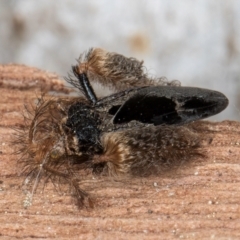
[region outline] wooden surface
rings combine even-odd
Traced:
[[[94,209],[84,208],[79,211],[72,201],[70,193],[61,194],[55,190],[54,186],[48,184],[42,192],[41,183],[33,199],[33,204],[25,210],[23,202],[26,198],[22,184],[25,177],[18,174],[22,171],[17,163],[17,156],[12,154],[14,147],[11,143],[12,136],[14,132],[13,127],[23,123],[22,112],[24,108],[24,104],[32,102],[40,95],[40,90],[49,91],[67,92],[57,75],[20,65],[6,65],[0,67],[0,86],[1,90],[0,103],[0,239],[91,239],[240,239],[240,162],[239,158],[240,150],[240,126],[239,122],[224,121],[219,123],[201,122],[195,124],[196,130],[213,139],[211,143],[203,147],[204,157],[186,166],[182,166],[173,174],[168,174],[161,176],[153,176],[146,178],[124,179],[115,179],[104,177],[94,177],[89,173],[81,184],[84,189],[89,192],[96,202]]]

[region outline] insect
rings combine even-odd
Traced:
[[[143,63],[133,58],[128,58],[116,53],[110,53],[98,48],[90,50],[79,58],[78,64],[72,67],[73,76],[69,75],[67,81],[82,93],[85,97],[69,98],[55,98],[41,99],[33,111],[28,111],[28,116],[25,117],[26,126],[18,135],[16,142],[19,147],[17,153],[21,154],[20,162],[29,179],[34,181],[31,198],[41,179],[64,182],[71,187],[73,196],[79,207],[86,205],[92,207],[94,204],[89,195],[80,186],[81,172],[87,169],[96,174],[115,176],[147,176],[151,174],[160,174],[173,166],[178,165],[185,161],[191,160],[200,155],[199,149],[200,141],[199,135],[188,127],[188,123],[214,115],[225,109],[228,104],[228,100],[222,93],[205,89],[180,86],[178,81],[168,82],[163,78],[152,79],[145,73]],[[98,98],[91,84],[94,80],[117,91],[109,96]]]

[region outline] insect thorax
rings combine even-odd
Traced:
[[[68,111],[68,118],[65,125],[71,132],[71,133],[77,137],[79,147],[79,151],[88,152],[88,151],[93,152],[91,151],[97,152],[101,150],[100,141],[99,142],[100,132],[99,126],[101,123],[101,121],[99,116],[97,112],[89,106],[84,103],[80,102],[77,102],[72,105],[71,106]]]

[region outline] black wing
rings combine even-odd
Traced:
[[[113,105],[109,111],[110,114],[114,115],[113,120],[113,124],[122,124],[127,123],[133,120],[148,124],[160,125],[161,124],[183,124],[212,116],[224,110],[228,104],[228,100],[225,95],[219,92],[211,90],[191,87],[158,86],[153,87],[148,87],[140,89],[132,95],[121,105]]]

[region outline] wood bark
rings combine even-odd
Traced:
[[[232,121],[214,122],[203,121],[193,124],[195,130],[200,132],[204,137],[208,136],[212,139],[211,143],[205,145],[201,148],[205,156],[196,160],[190,164],[181,166],[176,172],[158,176],[151,176],[146,178],[116,179],[105,177],[97,177],[89,173],[81,184],[90,194],[94,198],[96,203],[93,209],[84,208],[80,210],[74,204],[69,193],[59,193],[51,183],[47,184],[44,189],[40,185],[34,196],[32,205],[25,210],[23,202],[26,197],[22,185],[25,177],[20,175],[22,169],[17,163],[17,156],[12,154],[15,148],[11,142],[14,134],[14,127],[23,123],[23,116],[24,104],[33,103],[44,92],[53,91],[59,94],[71,92],[64,85],[64,83],[57,75],[22,65],[0,65],[0,86],[1,90],[0,105],[0,239],[30,239],[34,238],[47,239],[202,239],[240,239],[240,123]]]

